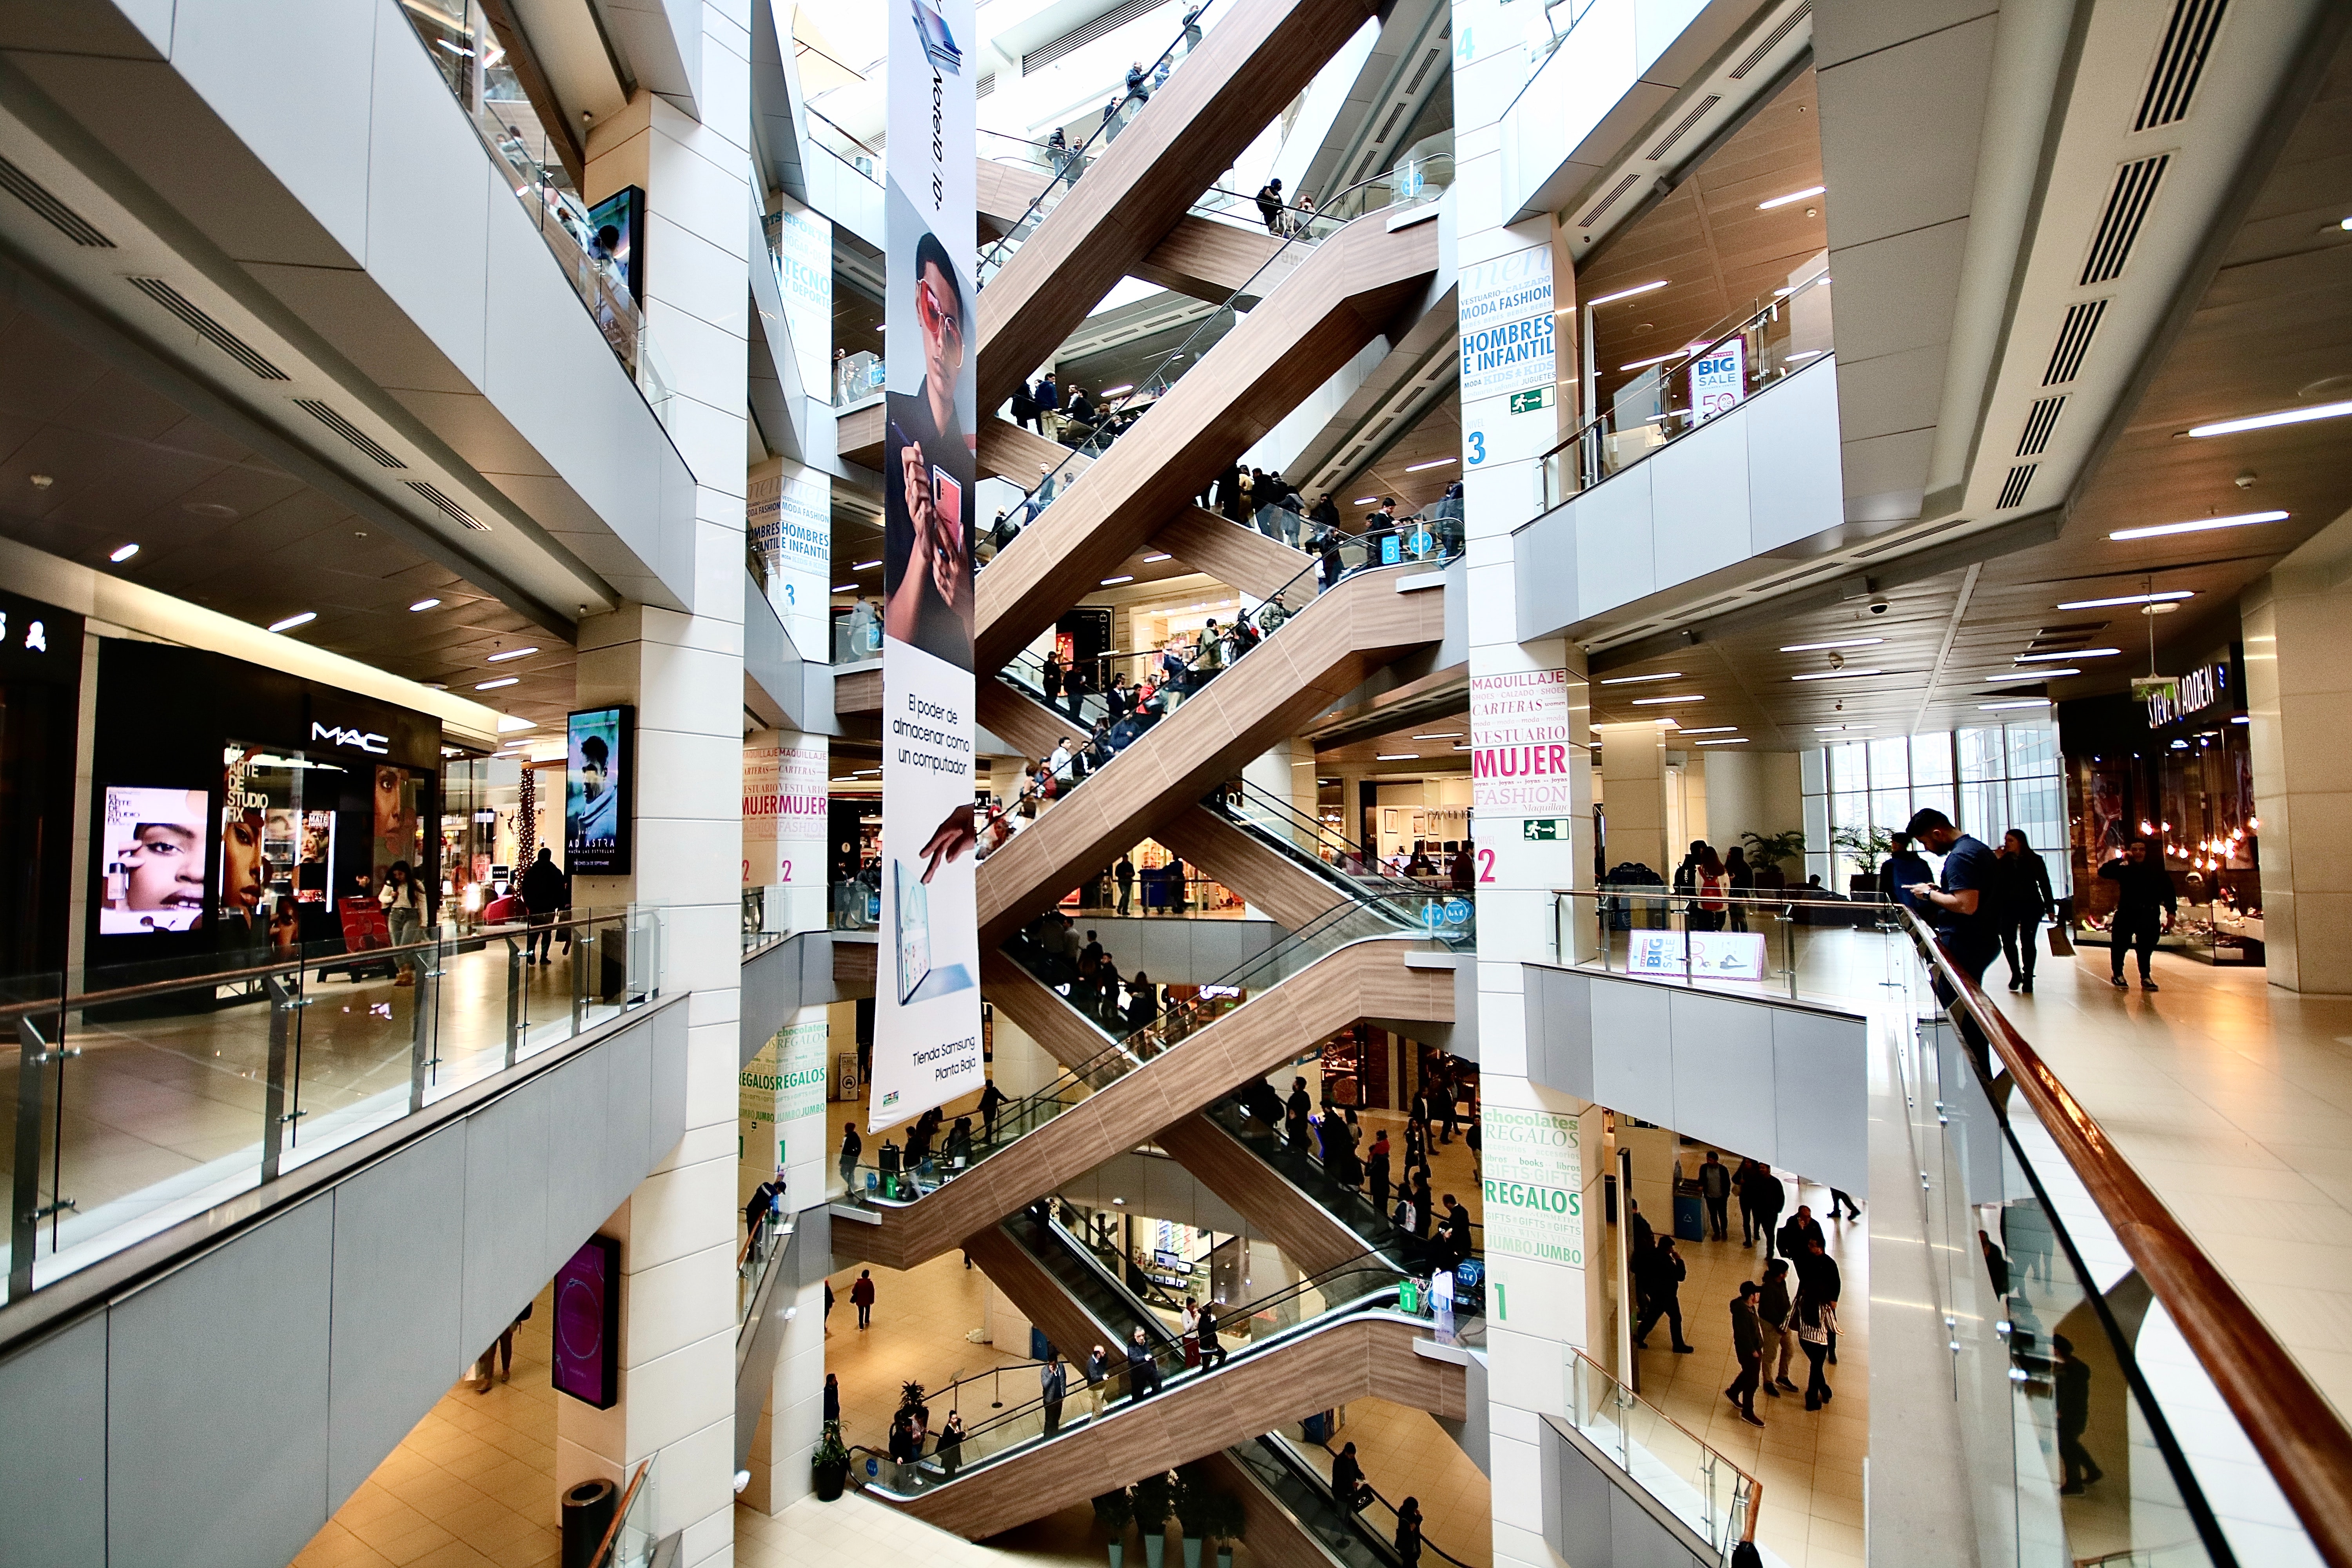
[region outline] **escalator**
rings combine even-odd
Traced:
[[[1021,920],[1174,817],[1403,652],[1442,640],[1444,634],[1444,589],[1416,565],[1359,570],[1315,597],[1312,582],[1298,584],[1264,607],[1276,624],[1261,640],[1118,751],[1112,760],[982,860],[977,878],[982,942],[1000,942]],[[1041,758],[1075,728],[1066,715],[1045,706],[1033,665],[1013,656],[999,679],[982,683],[980,722],[1017,749]]]
[[[1057,994],[1055,1002],[1099,1037],[1102,1048],[1045,1088],[999,1109],[993,1140],[982,1135],[958,1163],[927,1160],[915,1171],[890,1169],[898,1147],[885,1143],[874,1166],[856,1170],[833,1234],[834,1252],[903,1269],[953,1247],[1112,1155],[1145,1142],[1160,1129],[1218,1100],[1234,1085],[1294,1059],[1304,1042],[1319,1039],[1367,1016],[1451,1022],[1454,1011],[1454,973],[1410,962],[1420,942],[1400,931],[1398,919],[1378,907],[1350,906],[1289,937],[1192,999],[1119,1019],[1116,1032]]]
[[[967,1539],[978,1540],[1035,1519],[1154,1470],[1163,1470],[1242,1444],[1308,1414],[1375,1396],[1457,1420],[1466,1413],[1466,1377],[1459,1363],[1421,1355],[1414,1343],[1429,1337],[1428,1322],[1398,1310],[1399,1275],[1381,1258],[1366,1258],[1226,1311],[1221,1318],[1222,1364],[1187,1368],[1181,1347],[1162,1345],[1149,1361],[1160,1386],[1139,1398],[1126,1365],[1118,1368],[1098,1416],[1079,1384],[1056,1414],[1057,1431],[1047,1435],[1044,1405],[1036,1399],[991,1415],[969,1427],[952,1473],[934,1456],[911,1464],[872,1456],[874,1475],[856,1467],[869,1495]]]
[[[1088,1342],[1120,1346],[1140,1327],[1152,1343],[1165,1345],[1176,1342],[1178,1335],[1113,1274],[1101,1258],[1045,1210],[1049,1204],[1041,1201],[1005,1219],[998,1229],[1081,1310],[1097,1331],[1091,1342],[1055,1341],[1069,1346],[1072,1358],[1076,1359]],[[1027,1311],[1028,1303],[1014,1299]]]
[[[1328,1478],[1329,1459],[1328,1453],[1320,1462],[1282,1436],[1268,1434],[1228,1450],[1228,1457],[1242,1472],[1297,1521],[1325,1552],[1345,1568],[1404,1568],[1395,1544],[1397,1510],[1392,1501],[1374,1489],[1359,1508],[1344,1509],[1335,1500]],[[1423,1537],[1423,1552],[1442,1563],[1468,1568],[1462,1560]]]

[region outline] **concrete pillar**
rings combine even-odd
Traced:
[[[1654,721],[1595,725],[1592,731],[1601,745],[1607,826],[1606,860],[1611,868],[1628,861],[1639,861],[1670,880],[1681,847],[1670,842],[1668,805],[1665,793],[1665,731]]]
[[[2352,987],[2352,864],[2342,848],[2341,823],[2351,802],[2341,748],[2352,722],[2352,587],[2340,570],[2344,556],[2325,551],[2348,525],[2341,520],[2245,591],[2241,599],[2268,982],[2274,986],[2307,994],[2344,994]]]

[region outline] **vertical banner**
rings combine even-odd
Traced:
[[[962,51],[972,37],[973,0],[909,0],[891,12],[888,57],[889,178],[886,197],[887,283],[885,493],[883,947],[877,977],[869,1128],[877,1132],[980,1088],[982,1079],[972,820],[974,762],[973,560],[975,484],[974,85]]]
[[[1571,769],[1591,769],[1590,752],[1571,742],[1568,671],[1557,668],[1473,677],[1470,685],[1474,809],[1483,820],[1488,814],[1533,816],[1563,816],[1571,810]]]
[[[803,660],[830,662],[831,477],[780,458],[753,467],[748,477],[747,528],[751,547],[765,566],[767,596]]]
[[[780,294],[803,392],[808,398],[829,404],[832,398],[833,263],[831,221],[780,193],[776,262]]]
[[[757,731],[744,747],[742,814],[743,887],[824,887],[826,878],[824,842],[827,829],[829,752],[827,740],[787,731]]]
[[[1482,1174],[1486,1249],[1491,1254],[1583,1268],[1585,1260],[1580,1117],[1549,1110],[1499,1107],[1488,1102],[1482,1108]]]

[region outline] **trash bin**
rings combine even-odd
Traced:
[[[1676,1193],[1674,1197],[1674,1234],[1678,1241],[1700,1242],[1705,1239],[1703,1198],[1696,1193],[1687,1194]]]
[[[563,1568],[589,1568],[614,1517],[618,1493],[612,1480],[600,1479],[574,1485],[564,1492],[562,1501],[561,1561]]]

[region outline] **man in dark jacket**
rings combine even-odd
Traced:
[[[1842,1292],[1842,1272],[1835,1259],[1826,1254],[1823,1242],[1817,1238],[1808,1242],[1806,1250],[1797,1257],[1796,1265],[1801,1286],[1815,1302],[1834,1306],[1840,1300]],[[1828,1338],[1827,1361],[1835,1365],[1837,1335],[1833,1329]]]
[[[1768,1164],[1751,1161],[1743,1171],[1738,1186],[1743,1213],[1743,1234],[1751,1240],[1759,1236],[1765,1247],[1768,1259],[1774,1256],[1774,1235],[1785,1200],[1785,1188]]]
[[[1898,833],[1891,837],[1889,856],[1882,862],[1877,878],[1879,898],[1925,913],[1925,908],[1920,900],[1907,889],[1913,885],[1931,880],[1933,873],[1926,859],[1916,852],[1909,834]]]
[[[543,846],[522,879],[520,891],[530,916],[530,931],[526,942],[526,963],[546,963],[551,955],[555,917],[569,901],[569,879],[554,863],[551,849]]]
[[[1334,1461],[1331,1473],[1331,1490],[1335,1502],[1345,1514],[1352,1515],[1360,1510],[1365,1488],[1364,1475],[1354,1442],[1348,1442]]]
[[[2177,897],[2168,871],[2146,838],[2134,838],[2125,847],[2123,857],[2100,867],[2100,879],[2117,884],[2118,901],[2110,935],[2113,985],[2119,990],[2128,988],[2123,973],[2126,947],[2136,948],[2142,990],[2149,992],[2159,990],[2152,977],[2151,960],[2160,932],[2170,930],[2177,913]]]
[[[1668,1321],[1673,1351],[1676,1353],[1694,1353],[1695,1348],[1685,1342],[1678,1297],[1679,1287],[1686,1276],[1686,1267],[1676,1251],[1673,1236],[1658,1237],[1654,1246],[1636,1262],[1636,1279],[1643,1286],[1646,1302],[1633,1341],[1637,1348],[1645,1348],[1646,1335],[1663,1315]]]
[[[1732,1186],[1730,1169],[1723,1164],[1717,1152],[1709,1149],[1698,1172],[1698,1179],[1711,1232],[1711,1238],[1717,1241],[1727,1240],[1727,1207]]]
[[[1809,1247],[1814,1244],[1825,1245],[1825,1233],[1818,1221],[1813,1218],[1809,1205],[1801,1204],[1790,1220],[1776,1234],[1781,1255],[1790,1258],[1801,1274]]]
[[[1274,178],[1255,195],[1255,202],[1269,233],[1279,236],[1283,230],[1284,199],[1282,194],[1282,180]]]
[[[2061,1335],[2053,1337],[2053,1378],[2055,1413],[2063,1476],[2063,1495],[2081,1495],[2085,1483],[2103,1479],[2103,1473],[2080,1441],[2087,1426],[2090,1372],[2086,1365],[2074,1356],[2072,1341]]]
[[[1066,1369],[1049,1343],[1040,1365],[1040,1377],[1044,1435],[1049,1438],[1058,1432],[1067,1385]]]
[[[1763,1337],[1758,1311],[1759,1287],[1753,1281],[1744,1281],[1729,1304],[1736,1363],[1739,1370],[1734,1383],[1725,1391],[1727,1397],[1746,1422],[1759,1426],[1766,1424],[1754,1412],[1753,1398],[1759,1383],[1763,1358]]]

